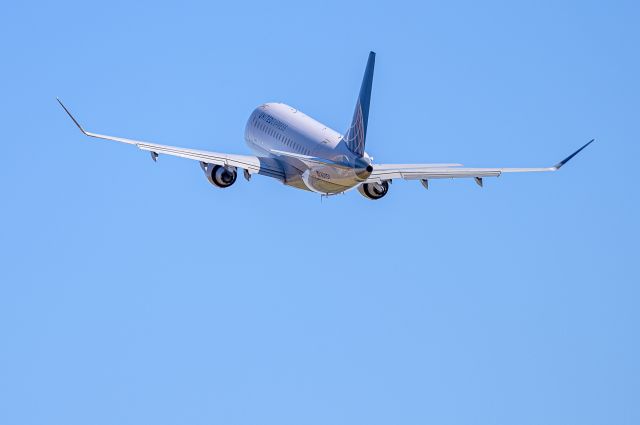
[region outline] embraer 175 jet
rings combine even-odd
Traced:
[[[480,187],[484,177],[498,177],[503,173],[556,171],[593,141],[589,142],[572,154],[552,167],[538,168],[468,168],[458,164],[375,164],[365,150],[375,58],[375,52],[370,52],[351,124],[345,135],[339,133],[288,105],[281,103],[266,103],[257,107],[250,116],[245,129],[245,141],[255,155],[228,154],[170,146],[87,132],[77,121],[58,98],[59,103],[82,132],[87,136],[134,145],[143,150],[149,151],[154,162],[160,154],[170,155],[199,161],[201,167],[210,183],[219,188],[226,188],[234,184],[239,170],[243,170],[244,177],[249,180],[254,173],[274,178],[287,185],[328,196],[356,188],[366,198],[376,200],[386,196],[392,179],[419,180],[426,189],[430,179],[457,178],[473,178]]]

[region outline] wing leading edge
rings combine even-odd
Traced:
[[[58,102],[82,133],[90,137],[118,142],[137,146],[139,149],[151,152],[152,157],[155,161],[158,155],[162,154],[194,160],[210,164],[240,168],[246,170],[251,174],[259,174],[275,178],[280,180],[284,180],[285,176],[279,164],[272,159],[246,155],[228,154],[171,146],[136,140],[99,134],[91,132],[85,130],[60,100],[57,98]]]
[[[369,178],[365,183],[380,183],[387,180],[397,179],[414,180],[422,180],[452,178],[475,178],[479,185],[483,177],[497,177],[504,173],[531,172],[542,172],[557,171],[575,156],[592,143],[596,139],[592,139],[587,143],[567,157],[553,166],[549,167],[535,168],[473,168],[457,166],[456,164],[444,164],[404,165],[384,164],[374,165],[374,170]]]

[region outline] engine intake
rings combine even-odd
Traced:
[[[389,185],[389,181],[383,181],[380,183],[366,183],[362,184],[358,187],[358,191],[367,199],[376,200],[380,199],[386,195],[388,191]]]
[[[234,184],[237,178],[237,171],[235,167],[228,167],[217,165],[211,164],[207,164],[203,167],[208,180],[210,183],[219,188],[225,188],[229,187]]]

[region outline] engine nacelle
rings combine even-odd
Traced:
[[[206,164],[206,166],[203,166],[204,171],[207,178],[210,183],[219,188],[226,188],[234,184],[237,178],[237,171],[235,167],[227,167],[218,165],[210,164]]]
[[[389,181],[382,181],[382,183],[366,183],[362,184],[358,187],[358,191],[365,197],[372,200],[376,200],[380,199],[386,195],[388,191],[389,185]]]

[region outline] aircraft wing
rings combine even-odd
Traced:
[[[57,99],[59,103],[83,134],[91,137],[123,143],[137,146],[141,150],[149,151],[154,161],[155,161],[158,155],[162,154],[199,161],[203,163],[234,167],[240,168],[246,170],[251,174],[259,174],[283,180],[285,177],[283,170],[276,161],[268,158],[260,158],[255,156],[220,153],[165,145],[148,142],[93,133],[85,130],[73,116],[60,100]]]
[[[553,166],[549,167],[533,168],[472,168],[459,166],[455,164],[425,164],[421,165],[401,164],[374,164],[374,169],[371,175],[364,183],[380,183],[383,181],[396,179],[415,180],[443,179],[448,178],[475,178],[477,183],[482,186],[482,177],[497,177],[504,173],[527,172],[541,172],[556,171],[564,165],[576,155],[594,141],[593,139],[569,156]]]

